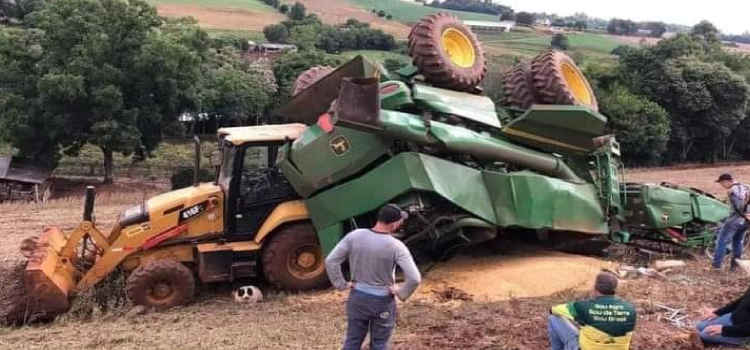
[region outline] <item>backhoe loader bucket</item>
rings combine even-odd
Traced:
[[[23,278],[30,304],[30,313],[34,314],[36,318],[50,318],[67,310],[69,306],[68,296],[76,286],[76,276],[80,274],[73,265],[72,259],[61,256],[63,249],[66,245],[67,239],[59,229],[47,227],[37,239],[35,248],[29,258]]]
[[[23,323],[28,321],[50,319],[66,311],[70,307],[69,298],[70,294],[76,289],[78,281],[85,271],[89,257],[94,259],[86,254],[91,252],[86,244],[91,236],[93,242],[105,240],[93,225],[93,211],[95,192],[94,187],[87,187],[83,220],[77,229],[67,236],[58,228],[48,227],[37,237],[25,240],[21,246],[21,253],[28,258],[23,275],[23,286],[26,292],[24,299],[17,302],[25,305],[13,305],[13,311],[5,314],[0,314],[0,322],[9,323]]]

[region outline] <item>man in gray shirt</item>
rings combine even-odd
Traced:
[[[394,204],[387,204],[379,210],[376,225],[371,229],[357,229],[346,235],[337,245],[326,259],[326,269],[333,286],[339,290],[351,289],[347,305],[347,332],[343,350],[360,350],[369,329],[371,350],[387,350],[389,339],[395,326],[396,312],[396,302],[394,297],[404,301],[415,291],[421,280],[421,276],[407,247],[399,240],[391,236],[409,215]],[[341,265],[348,258],[352,280],[348,283],[342,274]],[[405,275],[405,282],[399,286],[395,282],[395,270],[397,264]]]
[[[750,190],[745,184],[735,182],[731,174],[726,173],[721,175],[717,181],[722,187],[728,190],[728,196],[730,209],[732,213],[729,217],[725,219],[716,240],[716,244],[713,265],[713,269],[721,269],[724,257],[726,253],[726,247],[729,241],[732,240],[732,249],[733,259],[731,264],[730,271],[736,270],[737,266],[737,260],[742,257],[744,236],[748,226],[747,213]]]

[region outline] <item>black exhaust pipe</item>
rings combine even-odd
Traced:
[[[93,214],[94,206],[96,191],[94,186],[87,186],[86,189],[84,208],[83,219],[85,221],[93,221]]]
[[[198,136],[194,136],[195,152],[194,175],[194,181],[193,185],[197,187],[200,183],[200,165],[201,147],[200,140]]]

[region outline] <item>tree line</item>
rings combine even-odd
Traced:
[[[640,29],[648,31],[650,37],[661,38],[667,31],[667,24],[660,22],[647,22],[637,23],[631,20],[613,18],[609,23],[607,27],[607,31],[609,34],[620,35],[636,35]]]
[[[378,29],[371,28],[369,23],[359,21],[355,19],[350,19],[344,24],[337,26],[323,24],[316,14],[307,14],[303,4],[295,3],[288,15],[288,19],[280,23],[266,26],[263,30],[265,38],[270,42],[294,44],[304,51],[315,49],[323,50],[329,53],[336,53],[349,50],[361,50],[365,49],[378,50],[393,50],[396,46],[396,42],[393,36]]]
[[[494,15],[500,15],[504,13],[513,13],[512,7],[494,3],[490,0],[446,0],[444,1],[433,1],[427,6],[438,8],[472,12],[489,14]]]
[[[591,64],[585,70],[599,97],[601,112],[609,118],[608,129],[615,134],[623,145],[625,161],[632,165],[656,165],[687,162],[710,162],[743,159],[750,159],[750,144],[742,142],[750,137],[750,110],[748,106],[750,99],[750,57],[722,50],[719,32],[711,23],[704,21],[692,28],[691,32],[662,40],[654,46],[639,48],[623,45],[612,52],[618,57],[617,65]]]
[[[238,52],[228,41],[212,38],[191,20],[168,20],[158,16],[154,7],[141,0],[73,0],[44,2],[16,0],[20,4],[34,3],[40,5],[14,21],[15,26],[0,26],[0,111],[0,142],[12,144],[19,156],[55,167],[62,155],[76,156],[85,144],[92,144],[101,149],[106,182],[113,182],[113,154],[119,153],[138,161],[150,156],[165,136],[179,136],[184,130],[179,118],[185,114],[215,119],[220,125],[247,125],[267,114],[269,109],[283,102],[294,79],[302,71],[318,64],[338,64],[339,60],[317,52],[306,52],[286,55],[273,64],[273,74],[243,61]]]

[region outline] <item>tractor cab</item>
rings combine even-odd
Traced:
[[[224,191],[226,200],[225,235],[230,240],[243,240],[252,239],[276,207],[281,203],[299,198],[276,164],[278,149],[287,141],[297,139],[306,126],[302,124],[284,124],[249,127],[233,127],[220,129],[218,133],[219,137],[220,155],[219,159],[212,159],[212,163],[220,167],[216,182]]]

